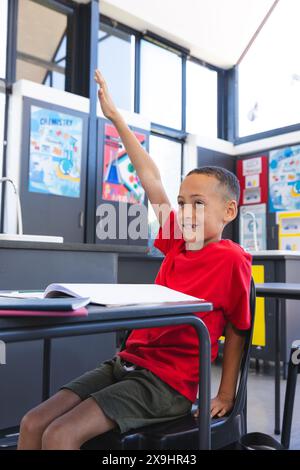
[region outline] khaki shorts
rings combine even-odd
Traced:
[[[60,388],[74,391],[82,400],[93,397],[106,416],[117,423],[118,427],[113,430],[123,433],[129,430],[156,423],[169,421],[184,416],[191,412],[192,402],[171,387],[147,369],[136,366],[132,371],[131,364],[124,361],[117,355],[112,359],[104,362],[94,370],[89,371]]]

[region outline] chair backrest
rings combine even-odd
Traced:
[[[254,282],[253,277],[251,277],[250,288],[250,296],[249,296],[251,320],[251,326],[249,330],[247,330],[243,354],[241,362],[240,371],[240,377],[236,394],[234,406],[229,416],[229,419],[234,417],[238,414],[242,412],[246,403],[247,383],[248,373],[250,361],[251,348],[253,335],[255,315],[256,295],[255,283]]]

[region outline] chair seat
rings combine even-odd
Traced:
[[[185,416],[166,423],[160,423],[149,426],[145,426],[122,434],[115,431],[110,431],[102,435],[96,437],[86,442],[82,447],[83,450],[98,450],[109,449],[113,450],[120,449],[147,449],[151,450],[166,449],[197,449],[198,435],[198,419],[194,417],[191,412]],[[228,416],[220,418],[213,418],[211,422],[212,433],[219,426],[223,424],[228,420]]]

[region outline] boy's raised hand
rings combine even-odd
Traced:
[[[164,219],[162,213],[161,206],[166,205],[170,212],[171,204],[165,191],[162,183],[159,170],[154,161],[143,147],[135,135],[129,127],[122,116],[117,109],[108,91],[107,85],[100,71],[96,69],[94,78],[100,88],[98,92],[98,96],[102,111],[105,117],[111,120],[115,127],[123,143],[129,157],[135,169],[143,187],[154,210],[160,225],[162,225]],[[167,215],[165,210],[164,216]]]
[[[102,111],[105,117],[113,121],[119,114],[117,109],[108,91],[108,88],[106,83],[102,75],[98,69],[95,72],[94,78],[98,85],[99,85],[98,96]]]

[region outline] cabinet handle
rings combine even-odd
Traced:
[[[81,229],[84,225],[84,211],[80,211],[79,214],[79,226]]]

